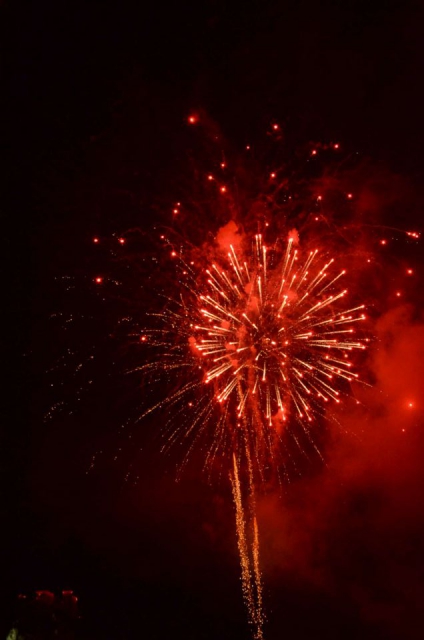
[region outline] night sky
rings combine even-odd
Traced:
[[[7,381],[3,406],[2,601],[5,611],[0,632],[5,638],[13,618],[13,603],[20,592],[71,589],[79,596],[82,638],[221,639],[250,638],[241,595],[233,510],[227,489],[211,487],[190,467],[179,483],[175,483],[175,459],[161,456],[155,420],[134,429],[138,389],[123,376],[119,363],[125,348],[125,329],[110,335],[111,315],[126,307],[118,295],[104,304],[91,280],[106,269],[114,240],[136,226],[149,234],[163,219],[201,152],[186,118],[192,113],[204,114],[234,149],[263,138],[272,121],[281,122],[291,141],[334,141],[365,158],[371,179],[362,193],[362,212],[370,210],[370,222],[420,231],[423,218],[424,8],[420,2],[198,2],[180,3],[72,2],[2,3],[5,50],[5,118],[8,206],[3,214],[4,316],[10,321],[4,337],[3,373]],[[402,281],[390,271],[373,333],[379,341],[370,366],[384,402],[373,391],[363,396],[367,411],[342,415],[347,432],[361,427],[360,439],[330,435],[326,447],[326,466],[316,464],[279,499],[271,493],[259,502],[258,513],[262,523],[267,639],[414,639],[423,637],[424,558],[423,473],[424,442],[422,396],[424,337],[421,248],[415,243],[397,243],[390,247],[397,264],[415,269],[403,303],[390,298],[389,289]],[[73,314],[72,327],[54,319],[54,314]],[[75,375],[80,360],[86,362],[95,344],[95,359]],[[94,236],[105,239],[99,253],[92,253]],[[61,410],[49,415],[52,406],[61,401]],[[413,398],[413,414],[403,407]],[[133,432],[137,455],[128,439]]]

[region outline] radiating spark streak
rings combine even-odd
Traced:
[[[320,301],[306,312],[300,317],[299,321],[303,319],[306,315],[310,314],[316,310],[316,309],[320,308],[320,311],[330,304],[334,302],[342,297],[346,294],[346,291],[344,291],[335,296],[331,296],[328,298],[323,302]]]
[[[242,278],[239,270],[235,261],[234,262],[233,256],[229,253],[228,255],[231,265],[233,268],[235,272],[240,283],[241,284],[243,284]]]
[[[260,301],[261,305],[262,303],[262,289],[261,278],[262,277],[258,276],[257,281],[258,290]]]
[[[321,288],[320,294],[321,294],[327,289],[335,283],[338,279],[344,275],[345,275],[346,272],[344,270],[332,280],[322,289]]]
[[[304,389],[307,394],[309,394],[311,393],[307,386],[304,383],[301,379],[298,379],[298,384]]]
[[[299,417],[303,417],[303,415],[296,401],[296,399],[293,393],[293,391],[291,391],[290,394],[294,403],[295,406],[298,412]]]
[[[237,385],[237,378],[233,378],[227,385],[224,389],[220,395],[218,395],[218,401],[221,402],[224,400],[226,400],[232,391]]]
[[[221,321],[222,319],[206,310],[203,309],[199,312],[203,315],[209,318],[214,320]]]
[[[240,417],[242,415],[245,404],[249,393],[247,390],[243,397],[238,406],[238,416]]]
[[[290,238],[287,245],[286,253],[284,258],[282,271],[281,276],[281,284],[279,293],[280,295],[285,281],[287,265],[289,260],[292,245],[293,241],[292,238]]]
[[[247,279],[250,283],[250,275],[247,263],[245,261],[244,263],[244,267],[246,272],[247,278]]]
[[[310,252],[309,256],[304,265],[300,273],[299,280],[298,285],[297,283],[296,291],[298,290],[308,274],[308,270],[318,252],[316,249],[314,252]]]
[[[288,297],[286,294],[283,298],[283,301],[278,311],[280,313],[282,312],[287,302],[288,298]],[[284,330],[284,328],[281,328],[280,331]]]
[[[257,324],[256,326],[244,312],[242,315],[251,325],[253,327],[258,331],[259,331]]]
[[[217,293],[223,297],[224,297],[227,302],[230,302],[230,300],[226,294],[217,286],[216,286],[212,280],[209,280],[208,283]]]
[[[198,350],[202,352],[203,355],[207,355],[207,356],[218,353],[227,352],[227,350],[222,348],[210,350],[206,350],[206,348],[202,348],[200,345],[198,348]],[[214,361],[217,361],[217,359],[214,359]]]
[[[339,395],[337,391],[336,391],[329,385],[321,379],[317,378],[316,380],[318,384],[320,384],[326,388],[328,394],[337,402],[339,402],[339,400],[337,396]]]
[[[208,375],[207,376],[207,381],[219,376],[227,370],[231,368],[232,368],[232,364],[227,362],[228,363],[226,363],[215,368],[209,371]]]
[[[231,252],[237,269],[237,272],[239,275],[240,282],[243,286],[243,281],[241,275],[242,270],[235,251],[233,245],[230,245]]]

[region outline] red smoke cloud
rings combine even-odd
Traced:
[[[422,391],[424,375],[424,323],[414,318],[412,307],[402,306],[389,311],[377,323],[375,329],[376,340],[370,351],[369,366],[376,379],[374,386],[354,389],[361,404],[348,400],[337,416],[343,429],[333,426],[329,445],[325,453],[327,464],[316,476],[295,480],[282,497],[268,496],[259,501],[264,572],[267,579],[276,584],[294,581],[303,589],[325,594],[326,598],[338,598],[357,612],[361,624],[377,630],[377,638],[422,638],[420,614],[424,592],[421,568],[424,554],[424,516],[422,508],[424,439],[422,403]]]
[[[229,222],[218,230],[216,237],[216,241],[218,245],[223,251],[228,252],[230,251],[230,246],[233,246],[236,252],[239,248],[242,240],[237,224],[231,219]]]

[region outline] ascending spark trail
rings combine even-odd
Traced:
[[[254,640],[263,640],[263,630],[264,618],[262,604],[262,585],[259,564],[259,536],[256,515],[254,511],[254,502],[252,498],[250,506],[250,516],[243,507],[242,494],[239,472],[236,458],[233,454],[233,470],[230,476],[236,513],[236,529],[241,568],[242,590],[249,618],[249,622],[252,627]]]

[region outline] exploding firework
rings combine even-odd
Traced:
[[[259,490],[291,478],[292,472],[302,472],[298,460],[314,452],[320,457],[327,420],[338,421],[337,405],[351,393],[350,384],[358,380],[358,356],[370,338],[364,338],[360,325],[365,318],[360,291],[370,299],[370,291],[378,291],[372,313],[383,299],[382,289],[394,287],[390,278],[378,276],[379,266],[373,255],[375,247],[385,252],[400,230],[393,227],[376,227],[367,207],[355,208],[361,197],[352,186],[363,182],[363,174],[348,167],[349,184],[334,171],[323,172],[318,163],[339,155],[339,144],[316,145],[306,153],[292,154],[286,144],[283,158],[275,154],[271,162],[256,163],[249,144],[243,161],[232,162],[222,148],[203,173],[197,166],[191,191],[169,206],[160,230],[166,249],[155,246],[156,227],[140,229],[138,218],[123,235],[122,229],[112,235],[107,265],[93,269],[89,279],[102,303],[101,317],[106,316],[103,303],[110,299],[112,327],[107,317],[107,336],[119,343],[135,335],[143,349],[127,369],[140,371],[144,406],[139,412],[139,388],[137,392],[137,419],[160,412],[164,451],[179,447],[180,473],[190,458],[200,459],[210,479],[229,480],[234,505],[243,594],[254,638],[262,640],[265,617],[259,555],[259,530],[255,504]],[[79,333],[75,350],[75,365],[69,367],[78,382],[83,368]],[[140,329],[141,309],[148,299],[155,310]],[[92,241],[98,257],[107,244],[97,229]],[[267,136],[278,143],[281,139],[280,127],[274,123]],[[231,243],[219,237],[227,226],[232,224]],[[65,403],[54,402],[46,417],[50,419]],[[419,239],[419,232],[407,231],[409,244]],[[221,140],[214,130],[209,138],[221,147]],[[95,354],[91,346],[86,361],[91,365]],[[409,263],[404,273],[409,277],[415,274]],[[188,124],[199,124],[199,116],[191,116]],[[371,237],[371,228],[379,229],[378,237]],[[66,278],[66,291],[75,286]],[[85,387],[79,383],[77,401]],[[125,426],[134,421],[125,414]],[[67,317],[65,330],[74,318]],[[401,299],[402,289],[394,294]]]
[[[227,456],[236,514],[236,525],[241,567],[243,592],[255,638],[263,638],[262,584],[259,563],[259,539],[255,508],[255,487],[267,479],[272,469],[280,479],[279,471],[291,439],[302,452],[307,442],[319,452],[314,440],[314,425],[323,414],[327,403],[339,403],[350,382],[359,379],[348,356],[354,351],[366,348],[357,330],[358,324],[365,319],[363,304],[346,304],[348,292],[342,283],[347,271],[337,269],[333,258],[316,249],[308,251],[304,257],[299,250],[297,232],[290,232],[287,242],[277,237],[268,248],[261,234],[246,239],[246,246],[236,251],[232,244],[224,262],[223,256],[198,272],[182,250],[171,254],[175,258],[180,292],[158,316],[162,327],[143,333],[142,342],[156,349],[158,357],[141,368],[144,372],[176,374],[179,382],[175,390],[145,413],[162,408],[172,408],[181,412],[182,420],[169,419],[166,448],[182,440],[188,440],[186,459],[202,435],[206,443],[205,466],[212,470],[216,459]],[[242,474],[247,488],[247,499],[243,501]]]
[[[337,270],[334,259],[311,249],[303,258],[297,246],[297,234],[292,233],[286,243],[278,238],[267,248],[260,233],[245,242],[250,246],[238,253],[231,244],[225,263],[213,262],[199,274],[185,258],[183,252],[175,254],[181,293],[159,316],[162,326],[143,335],[141,340],[159,350],[160,357],[142,367],[144,371],[178,373],[182,382],[175,391],[149,410],[178,405],[184,408],[185,419],[168,436],[168,445],[181,436],[189,441],[189,452],[200,437],[205,436],[208,443],[205,465],[212,467],[216,456],[228,455],[230,464],[233,452],[240,458],[247,445],[255,479],[265,480],[267,467],[277,468],[283,462],[276,452],[291,438],[302,451],[304,441],[314,446],[313,430],[327,403],[339,403],[350,382],[359,378],[349,357],[354,350],[366,348],[357,330],[358,323],[365,319],[363,304],[350,306],[345,302],[349,291],[344,287],[345,269]]]

